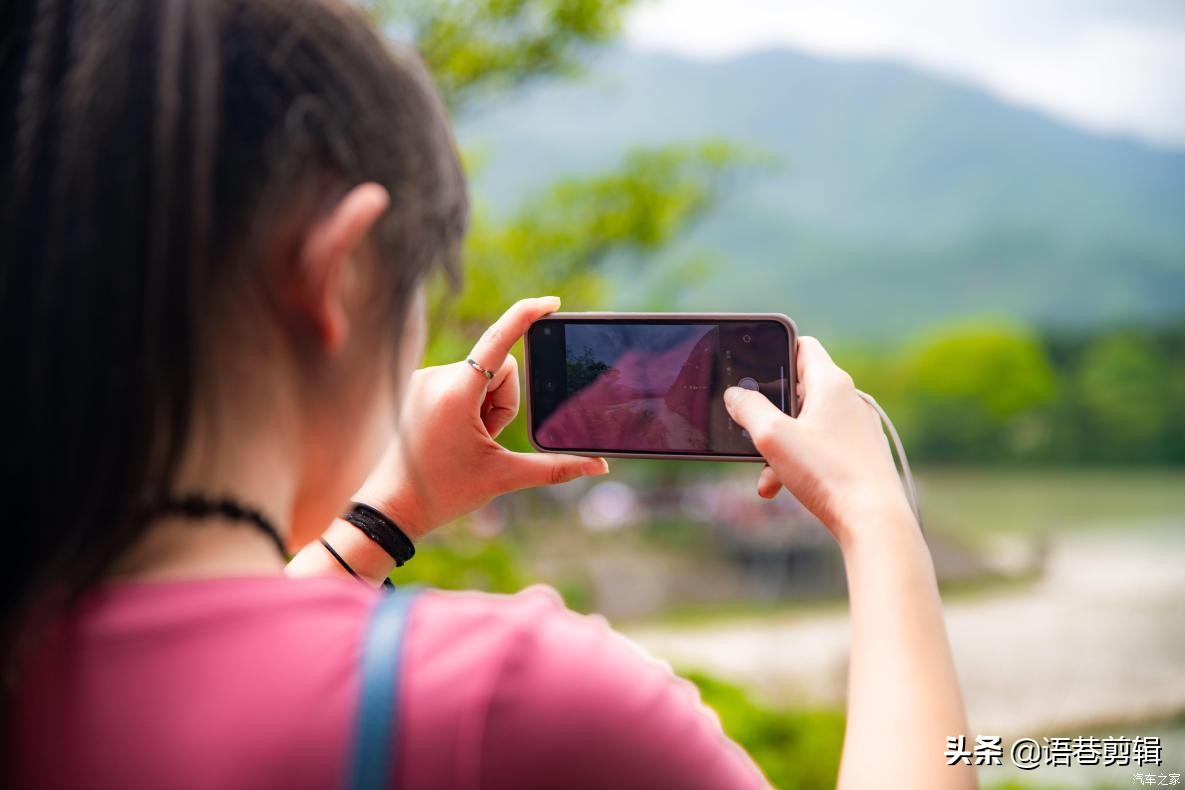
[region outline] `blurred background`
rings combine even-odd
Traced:
[[[854,0],[821,4],[786,0],[418,0],[372,5],[391,36],[414,42],[432,69],[457,125],[477,207],[461,294],[435,298],[430,363],[462,358],[480,331],[518,297],[555,293],[569,310],[779,311],[820,339],[895,418],[919,475],[922,502],[974,735],[1000,735],[1006,764],[980,771],[987,788],[1129,787],[1136,772],[1185,772],[1185,236],[1185,6],[1175,0]],[[697,681],[725,724],[781,789],[833,787],[841,744],[848,635],[842,564],[831,538],[786,493],[768,503],[755,496],[756,466],[617,460],[609,478],[505,497],[433,538],[399,579],[508,592],[539,581],[555,586],[575,610],[604,612],[617,627]],[[1006,748],[1016,737],[1160,736],[1161,766],[1011,769]],[[504,434],[507,445],[527,449],[518,423]]]

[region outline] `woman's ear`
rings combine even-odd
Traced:
[[[291,286],[294,298],[294,306],[301,314],[300,319],[308,321],[325,350],[335,350],[343,344],[349,332],[347,301],[361,244],[373,226],[390,205],[390,196],[385,188],[375,183],[365,183],[354,187],[326,214],[317,219],[308,232],[299,248],[297,266]]]

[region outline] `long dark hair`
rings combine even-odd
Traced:
[[[168,492],[188,433],[195,391],[211,348],[209,326],[226,307],[228,296],[261,284],[261,254],[282,224],[306,221],[355,184],[374,180],[390,190],[393,205],[371,234],[388,286],[379,296],[394,329],[402,325],[411,293],[430,268],[442,262],[453,275],[466,219],[465,186],[445,112],[418,58],[389,48],[355,7],[329,0],[8,0],[0,38],[0,506],[0,663],[10,670],[21,628],[33,607],[76,600],[146,528],[146,506]]]

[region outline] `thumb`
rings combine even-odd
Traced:
[[[607,474],[609,470],[607,462],[602,458],[546,453],[531,453],[510,453],[511,483],[514,489],[557,484],[571,481],[583,476],[591,476]]]
[[[724,395],[725,407],[732,419],[748,432],[758,450],[768,457],[767,446],[777,432],[793,430],[794,421],[784,413],[760,392],[733,386],[726,389]]]

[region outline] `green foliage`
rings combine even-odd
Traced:
[[[738,155],[724,143],[702,144],[631,152],[615,170],[589,177],[564,179],[526,200],[523,206],[505,219],[495,221],[479,206],[467,243],[465,261],[466,288],[459,298],[440,304],[438,333],[461,332],[465,338],[437,337],[432,351],[447,351],[440,359],[454,359],[459,348],[467,349],[475,331],[480,331],[510,303],[525,296],[559,293],[565,299],[565,309],[584,309],[602,299],[603,267],[609,260],[629,259],[640,265],[640,256],[666,246],[706,210]]]
[[[1023,467],[1016,464],[1002,464],[992,469],[972,464],[962,468],[934,465],[918,472],[927,520],[964,535],[971,545],[1009,533],[1037,543],[1062,540],[1060,533],[1071,533],[1075,540],[1088,532],[1112,529],[1121,524],[1153,532],[1163,528],[1165,539],[1175,539],[1179,531],[1179,514],[1185,513],[1185,468],[1120,468],[1117,460],[1091,468],[1074,468],[1060,462],[1043,468]]]
[[[443,540],[435,536],[417,547],[415,561],[393,572],[392,578],[398,584],[422,584],[436,588],[457,590],[474,589],[499,593],[514,593],[528,585],[531,580],[520,558],[521,552],[508,540],[484,540],[467,535],[462,529],[454,529]]]
[[[1134,460],[1151,460],[1163,455],[1169,412],[1179,408],[1180,401],[1170,402],[1167,365],[1147,332],[1124,332],[1103,338],[1088,347],[1072,374],[1084,430],[1094,441],[1084,447],[1106,447]]]
[[[466,289],[455,301],[438,292],[434,300],[432,344],[427,355],[429,363],[454,360],[467,351],[479,332],[517,298],[552,293],[563,295],[567,308],[587,306],[601,298],[602,266],[607,260],[653,252],[667,245],[710,205],[720,177],[733,164],[737,154],[725,143],[712,142],[633,151],[613,171],[588,177],[563,179],[525,198],[516,211],[497,206],[497,216],[478,205],[466,249]],[[580,55],[590,47],[607,42],[619,31],[622,12],[633,0],[370,0],[368,7],[393,33],[411,40],[427,63],[446,101],[456,114],[480,97],[501,97],[531,80],[570,74]]]
[[[835,787],[843,741],[844,718],[842,713],[830,710],[774,709],[756,703],[740,688],[698,672],[683,673],[699,687],[704,702],[717,712],[726,733],[740,744],[761,768],[770,782],[782,790],[822,790]]]
[[[1043,345],[1030,332],[1006,326],[976,325],[949,329],[926,340],[908,351],[904,364],[908,407],[906,424],[913,428],[912,444],[918,452],[935,459],[957,458],[968,447],[976,447],[981,456],[1020,455],[1034,448],[1042,440],[1037,412],[1052,401],[1056,391],[1056,379]]]
[[[1157,330],[1118,328],[1090,333],[1038,335],[1010,324],[940,327],[898,352],[883,348],[837,349],[837,359],[865,389],[875,394],[897,420],[912,459],[930,461],[1128,464],[1178,464],[1185,460],[1185,383],[1185,325]]]
[[[1054,336],[1048,339],[1060,372],[1067,382],[1057,415],[1056,460],[1101,462],[1180,463],[1185,460],[1185,412],[1179,406],[1185,399],[1185,323],[1172,327],[1157,329],[1122,327],[1088,336]]]
[[[609,41],[620,29],[622,12],[634,0],[403,0],[376,0],[370,5],[381,18],[412,38],[435,77],[438,86],[450,107],[456,110],[479,96],[502,93],[541,76],[572,73],[577,65],[576,55],[589,46]]]
[[[737,154],[725,143],[708,142],[634,151],[626,154],[618,167],[606,173],[561,180],[526,197],[518,207],[476,205],[465,253],[465,289],[457,298],[440,288],[432,297],[430,344],[425,357],[428,365],[463,358],[480,332],[519,297],[560,294],[567,309],[587,308],[602,300],[604,263],[613,259],[639,263],[640,257],[667,246],[710,206],[721,178],[733,165]],[[454,114],[460,114],[482,99],[502,98],[533,80],[573,74],[581,54],[610,40],[620,29],[622,13],[634,0],[369,0],[365,6],[395,35],[412,41],[432,72],[438,87]],[[521,420],[505,430],[500,440],[514,449],[527,449]],[[472,171],[475,157],[466,156],[467,169]]]
[[[948,329],[916,349],[907,363],[912,389],[921,395],[966,401],[987,416],[998,419],[1007,419],[1026,412],[1049,401],[1054,391],[1054,376],[1045,352],[1037,338],[1025,330],[993,325]]]
[[[588,309],[603,301],[604,268],[611,260],[640,266],[643,255],[669,244],[706,210],[738,155],[722,142],[658,149],[634,151],[613,171],[588,177],[566,179],[529,198],[522,208],[503,220],[494,221],[479,205],[465,252],[465,288],[458,297],[439,292],[433,297],[431,342],[426,356],[429,364],[463,358],[476,338],[506,307],[522,297],[556,294],[563,296],[565,309]],[[522,449],[527,446],[520,422],[507,429],[505,444]]]

